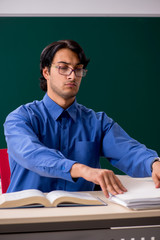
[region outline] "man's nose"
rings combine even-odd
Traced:
[[[73,68],[69,76],[68,75],[68,79],[72,79],[76,78],[76,77],[74,69]]]

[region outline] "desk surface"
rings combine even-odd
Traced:
[[[108,204],[105,206],[92,206],[68,207],[46,208],[27,208],[5,209],[0,209],[0,225],[9,224],[14,224],[35,223],[39,223],[60,222],[83,221],[103,220],[122,219],[134,219],[152,217],[154,218],[159,217],[160,219],[160,209],[148,210],[134,211],[110,202],[107,200],[101,191],[96,192],[90,192],[91,194],[99,197]]]
[[[46,235],[42,237],[43,234],[49,234],[54,232],[54,238],[57,233],[65,234],[59,238],[62,239],[69,239],[73,238],[73,233],[75,230],[75,236],[77,237],[78,232],[83,230],[83,232],[88,231],[93,234],[92,239],[97,239],[96,230],[99,237],[99,231],[104,232],[105,238],[106,240],[106,230],[112,229],[128,229],[131,225],[131,235],[133,235],[133,227],[139,226],[140,232],[139,234],[146,232],[146,228],[142,229],[144,226],[148,226],[151,232],[147,233],[153,236],[159,236],[160,216],[160,209],[148,210],[144,210],[136,211],[128,209],[117,204],[109,202],[105,197],[101,191],[97,192],[89,192],[93,195],[97,196],[107,203],[107,206],[62,207],[52,208],[27,208],[5,209],[0,209],[0,236],[1,234],[12,237],[10,238],[5,238],[14,240],[12,235],[15,235],[15,239],[22,239],[21,236],[27,233],[39,234],[37,239],[53,239],[52,234],[50,238],[46,237]],[[111,234],[112,237],[107,239],[113,239],[113,230]],[[71,234],[66,238],[66,233]],[[157,226],[158,228],[157,233],[155,232]],[[91,239],[91,235],[86,239]],[[115,234],[117,237],[117,232]],[[21,238],[16,238],[19,236]]]
[[[15,233],[44,232],[51,232],[81,230],[96,230],[111,229],[115,227],[121,227],[153,225],[155,226],[160,224],[160,209],[138,211],[130,210],[117,204],[109,202],[105,197],[101,191],[99,192],[90,192],[91,194],[99,197],[109,205],[105,206],[92,206],[68,207],[46,208],[27,208],[5,209],[0,209],[0,234],[11,233],[17,234]]]

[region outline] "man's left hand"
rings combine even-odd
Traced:
[[[157,188],[160,188],[160,161],[155,161],[152,165],[152,178],[155,184],[156,189]]]

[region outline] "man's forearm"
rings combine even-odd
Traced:
[[[85,171],[86,173],[87,169],[89,169],[89,167],[85,165],[79,163],[75,163],[72,167],[70,171],[71,177],[73,178],[77,178],[81,177],[86,178],[84,177],[85,175]]]

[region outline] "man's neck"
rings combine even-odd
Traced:
[[[57,104],[64,109],[66,109],[70,106],[72,105],[75,100],[75,97],[67,99],[61,98],[56,98],[52,96],[50,96],[50,95],[47,91],[48,96]]]

